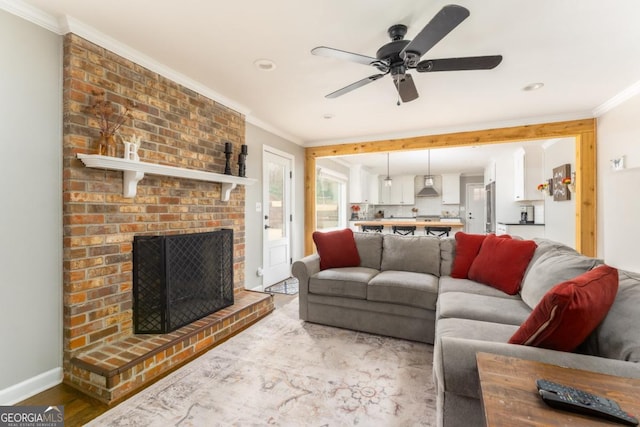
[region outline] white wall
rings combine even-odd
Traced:
[[[545,195],[545,237],[552,240],[563,243],[571,247],[575,247],[576,238],[575,229],[575,195],[572,194],[570,200],[566,201],[554,201],[553,196]],[[544,154],[544,175],[545,179],[552,178],[552,169],[567,163],[571,165],[571,172],[575,171],[575,138],[564,138],[546,147]]]
[[[257,269],[263,265],[263,211],[256,211],[256,203],[263,203],[262,196],[262,184],[263,146],[268,146],[290,154],[294,156],[293,177],[293,217],[291,257],[295,260],[302,258],[304,250],[304,148],[246,122],[246,142],[248,146],[247,167],[247,177],[258,179],[257,183],[245,187],[246,191],[245,210],[245,289],[263,290],[262,277],[257,276]]]
[[[12,404],[60,382],[62,378],[62,183],[62,37],[8,13],[0,10],[0,136],[0,183],[2,181],[0,219],[0,339],[2,345],[0,357],[0,405]]]
[[[640,225],[638,221],[640,210],[640,199],[638,195],[640,190],[640,95],[636,95],[598,119],[597,171],[598,215],[598,256],[614,267],[640,272],[640,258],[638,254],[638,242],[640,242]],[[621,171],[611,171],[610,160],[625,155],[626,169]]]

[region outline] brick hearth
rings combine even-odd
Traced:
[[[71,360],[73,381],[72,385],[109,404],[116,403],[142,387],[207,351],[229,337],[244,329],[274,310],[273,297],[268,294],[236,289],[234,305],[228,307],[168,334],[136,335],[104,345],[86,353],[78,355]]]
[[[66,34],[64,41],[63,217],[64,221],[63,258],[64,294],[64,381],[108,402],[117,400],[209,347],[215,342],[271,311],[273,306],[267,295],[254,300],[258,294],[244,291],[245,226],[244,222],[245,194],[243,185],[234,189],[226,202],[220,201],[221,187],[219,183],[152,175],[146,175],[138,184],[136,197],[123,197],[123,172],[86,168],[76,157],[77,153],[96,154],[99,131],[98,121],[85,110],[95,101],[93,91],[105,91],[106,99],[119,106],[132,99],[138,106],[120,132],[122,136],[140,135],[142,143],[139,152],[141,161],[223,174],[225,164],[224,145],[231,142],[235,160],[245,139],[245,116],[196,92],[73,34]],[[134,335],[132,327],[132,244],[134,235],[166,235],[213,231],[222,228],[233,229],[234,289],[240,306],[189,326],[173,334],[149,336]],[[219,315],[232,312],[233,316],[220,321]],[[119,143],[117,156],[123,156],[123,146]]]

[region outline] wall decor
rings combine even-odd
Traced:
[[[564,164],[553,169],[553,177],[552,175],[553,183],[553,201],[565,201],[570,200],[570,192],[566,183],[564,182],[566,178],[570,179],[571,175],[571,164]]]
[[[116,155],[116,146],[115,137],[116,133],[128,119],[133,119],[132,109],[137,108],[137,104],[132,100],[126,99],[124,106],[121,107],[108,100],[105,90],[92,90],[91,92],[94,98],[94,103],[86,107],[85,111],[90,115],[94,116],[100,129],[100,138],[98,142],[98,155],[107,155],[113,157]]]
[[[224,150],[226,160],[224,172],[224,174],[228,175],[232,175],[230,162],[231,161],[232,151],[232,143],[230,142],[225,142],[225,152]]]
[[[242,145],[241,146],[241,151],[238,157],[238,176],[241,177],[246,177],[246,157],[248,153],[248,146],[244,144]]]

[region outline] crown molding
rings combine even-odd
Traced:
[[[288,141],[300,146],[305,146],[301,139],[283,131],[263,121],[251,114],[250,114],[245,117],[247,123],[248,122],[268,132],[287,140]]]
[[[45,12],[40,9],[19,0],[0,0],[0,9],[7,11],[7,12],[17,16],[55,33],[62,35],[60,23],[57,18],[52,15]]]
[[[636,95],[640,94],[640,80],[622,91],[593,110],[593,114],[595,117],[599,117],[610,111]]]

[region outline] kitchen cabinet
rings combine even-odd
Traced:
[[[361,165],[352,165],[349,170],[349,203],[356,204],[378,204],[378,194],[377,175],[372,174]]]
[[[382,177],[378,180],[380,190],[378,204],[387,205],[411,205],[415,204],[415,177],[412,175],[400,175],[396,176],[391,176],[392,180],[392,186],[387,188],[384,184],[384,181]]]
[[[543,182],[543,149],[538,146],[531,146],[517,149],[514,154],[514,197],[515,201],[543,200],[543,193],[537,190],[537,186]]]
[[[485,168],[484,173],[484,182],[485,186],[496,181],[496,163],[495,161],[491,161]]]
[[[460,204],[460,174],[442,174],[442,204]]]

